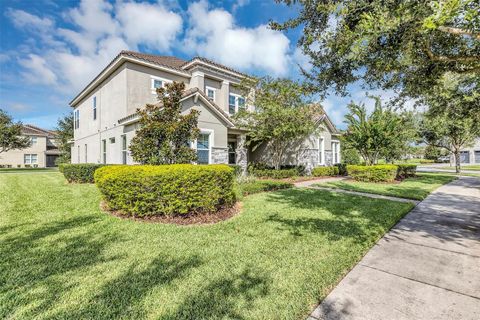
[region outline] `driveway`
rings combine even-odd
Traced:
[[[480,319],[480,179],[473,177],[463,177],[437,189],[416,207],[376,244],[314,311],[308,319],[475,319]]]

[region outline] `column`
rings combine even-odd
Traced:
[[[240,166],[241,168],[241,174],[242,176],[246,175],[247,171],[247,167],[248,163],[247,159],[248,151],[246,144],[246,135],[244,134],[240,134],[238,135],[237,136],[236,157],[236,164]]]

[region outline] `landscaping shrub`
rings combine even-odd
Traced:
[[[63,173],[68,182],[73,183],[71,182],[80,183],[94,183],[94,174],[97,169],[106,165],[102,164],[97,164],[85,163],[83,164],[63,164],[59,167],[59,171]]]
[[[281,166],[279,170],[274,169],[274,168],[269,166],[264,163],[251,163],[248,167],[248,172],[253,175],[260,178],[264,178],[281,179],[290,178],[302,175],[305,169],[305,166],[299,166],[289,165]]]
[[[336,166],[338,169],[338,175],[345,176],[347,175],[347,164],[345,163],[340,163],[333,165]]]
[[[327,176],[335,176],[339,174],[339,168],[335,166],[325,166],[321,167],[317,167],[312,170],[312,175],[316,177]]]
[[[111,209],[118,210],[128,215],[139,216],[168,215],[185,214],[197,212],[213,212],[224,205],[234,204],[235,196],[233,188],[234,180],[234,170],[227,165],[205,165],[175,164],[154,166],[150,165],[126,166],[107,166],[95,171],[95,182],[108,205]]]
[[[255,180],[251,181],[242,182],[237,184],[237,188],[240,195],[244,196],[261,192],[267,191],[271,191],[283,189],[292,188],[294,184],[287,182],[268,180]]]
[[[235,176],[239,176],[241,174],[242,170],[242,169],[240,165],[230,164],[229,163],[229,167],[230,167],[234,170],[234,174]]]
[[[398,167],[397,172],[396,179],[403,179],[408,177],[412,177],[416,175],[416,173],[417,165],[411,164],[399,164],[397,165]]]
[[[347,165],[347,171],[349,176],[358,181],[375,182],[389,182],[394,181],[397,174],[398,166],[394,165],[377,165],[369,166],[351,165]]]

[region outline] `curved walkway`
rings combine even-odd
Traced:
[[[473,319],[480,319],[480,178],[463,177],[437,189],[418,205],[380,240],[310,315],[309,319]]]

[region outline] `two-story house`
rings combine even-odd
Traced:
[[[14,149],[0,154],[0,167],[16,168],[23,167],[37,167],[41,168],[48,167],[52,167],[56,166],[55,162],[60,154],[55,139],[55,132],[53,131],[42,129],[32,125],[23,125],[22,131],[22,135],[29,137],[31,142],[30,146],[24,149]]]
[[[193,145],[198,155],[198,163],[207,164],[227,163],[240,165],[245,168],[248,161],[260,160],[268,160],[267,148],[260,148],[254,152],[249,151],[245,146],[247,132],[235,126],[231,118],[241,107],[251,111],[254,107],[245,104],[246,99],[242,95],[238,85],[247,75],[228,67],[200,57],[196,57],[188,61],[169,56],[160,56],[122,50],[70,103],[74,110],[74,137],[72,151],[72,163],[133,164],[128,148],[138,126],[138,120],[135,111],[149,103],[157,103],[155,89],[173,81],[184,82],[187,87],[182,100],[183,112],[189,112],[192,108],[200,111],[198,126],[201,133]],[[301,163],[311,167],[340,161],[340,145],[338,139],[339,134],[325,113],[319,120],[319,124],[324,130],[306,140],[303,148],[292,151],[291,164]]]

